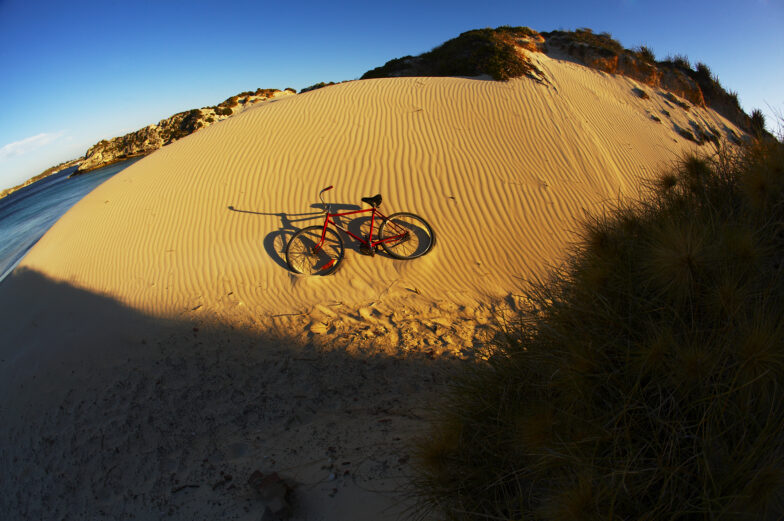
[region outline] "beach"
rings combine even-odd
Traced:
[[[353,81],[262,103],[158,150],[98,187],[63,216],[0,286],[3,342],[0,354],[0,390],[4,396],[0,445],[2,508],[31,518],[134,519],[259,519],[269,505],[249,480],[255,471],[285,480],[293,520],[399,519],[411,506],[412,443],[426,432],[427,419],[455,368],[478,362],[500,316],[519,307],[528,281],[542,278],[562,261],[579,234],[581,221],[622,200],[642,196],[647,183],[688,152],[710,150],[684,137],[683,129],[714,129],[723,140],[743,133],[714,111],[698,106],[681,107],[650,86],[540,54],[530,54],[539,75],[502,82],[463,78],[395,78]],[[382,212],[410,211],[425,217],[436,233],[436,246],[424,257],[409,261],[362,255],[350,240],[340,270],[326,277],[301,277],[286,268],[284,246],[298,228],[321,222],[317,192],[333,184],[326,201],[346,210],[361,207],[360,197],[383,194]]]

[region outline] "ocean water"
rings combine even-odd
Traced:
[[[69,179],[68,176],[75,171],[76,167],[70,168],[32,184],[0,200],[0,282],[8,275],[34,245],[54,224],[63,215],[75,204],[99,185],[140,159],[137,158],[121,162]]]

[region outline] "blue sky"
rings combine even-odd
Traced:
[[[60,162],[80,156],[95,142],[132,131],[184,110],[216,104],[237,92],[259,88],[301,88],[322,81],[350,80],[395,57],[425,52],[468,29],[523,24],[539,31],[585,27],[609,32],[625,46],[649,45],[659,59],[677,53],[707,64],[726,88],[736,91],[746,112],[758,107],[766,113],[769,125],[777,129],[774,113],[784,114],[784,3],[780,0],[651,1],[633,0],[521,2],[516,1],[398,1],[379,4],[373,1],[213,2],[195,0],[79,1],[0,0],[0,183],[0,189],[17,184]]]

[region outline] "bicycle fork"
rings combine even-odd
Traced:
[[[331,221],[328,216],[322,229],[320,241],[313,247],[312,252],[314,256],[318,254],[323,248],[325,242],[326,232],[328,226],[331,222],[337,227],[342,230],[334,221]],[[326,271],[332,268],[336,261],[332,257],[328,262],[319,268],[319,271]]]

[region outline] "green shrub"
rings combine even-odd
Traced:
[[[179,139],[194,132],[202,126],[201,119],[202,115],[200,109],[194,109],[180,114],[181,118],[178,125],[172,130],[172,139]]]
[[[568,35],[572,40],[584,43],[596,48],[603,49],[616,55],[624,53],[625,49],[617,40],[613,39],[611,34],[607,32],[603,32],[598,34],[594,33],[590,28],[579,28],[572,32],[559,33],[559,34]]]
[[[526,292],[526,311],[508,315],[483,359],[454,382],[444,404],[439,404],[432,430],[419,447],[417,489],[425,509],[437,509],[449,519],[620,520],[771,520],[784,518],[784,245],[784,145],[767,139],[734,154],[724,150],[712,158],[688,157],[651,187],[647,200],[620,206],[586,222],[580,243],[565,265]]]
[[[526,75],[532,68],[515,50],[516,40],[539,34],[527,27],[515,27],[503,26],[495,29],[488,28],[468,31],[432,50],[417,57],[407,56],[391,60],[384,65],[365,73],[361,79],[380,78],[384,77],[421,75],[432,76],[470,76],[490,75],[496,82]]]
[[[279,90],[275,89],[263,89],[259,88],[253,93],[250,94],[259,97],[264,96],[262,97],[268,98],[273,97],[276,92]],[[287,90],[291,90],[295,92],[294,89],[285,89]]]
[[[320,82],[313,85],[304,88],[300,90],[300,94],[314,90],[333,85],[336,83],[332,82],[327,83],[323,82]]]
[[[515,38],[536,36],[540,33],[526,26],[510,26],[506,25],[495,28],[495,32],[511,36]]]

